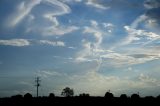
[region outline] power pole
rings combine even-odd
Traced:
[[[35,85],[37,89],[37,98],[38,96],[38,88],[40,85],[40,77],[36,77],[36,81],[35,79],[36,85]]]

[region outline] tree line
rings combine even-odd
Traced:
[[[52,104],[52,105],[56,104],[57,105],[72,104],[77,105],[79,104],[84,105],[88,104],[89,105],[95,105],[114,104],[144,104],[142,105],[150,104],[154,105],[155,104],[160,104],[160,95],[156,97],[151,96],[147,96],[142,98],[143,97],[140,97],[138,93],[136,94],[132,94],[130,97],[125,94],[121,94],[120,97],[114,97],[113,93],[112,93],[109,91],[106,92],[103,97],[93,96],[91,96],[87,93],[83,93],[78,95],[80,96],[74,96],[74,90],[68,87],[66,87],[62,90],[61,94],[63,97],[54,96],[56,95],[54,93],[50,93],[49,96],[40,97],[34,97],[29,93],[27,93],[23,96],[19,94],[20,95],[16,95],[6,98],[0,98],[0,104],[1,106],[6,105],[23,105],[24,103],[30,105],[30,104],[35,105],[48,105]]]

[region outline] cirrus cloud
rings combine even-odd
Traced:
[[[0,45],[13,46],[19,46],[17,47],[25,46],[29,46],[30,44],[30,42],[28,40],[24,39],[12,39],[8,40],[0,40]]]

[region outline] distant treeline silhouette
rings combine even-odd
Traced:
[[[63,97],[54,96],[56,95],[54,93],[50,93],[49,96],[37,97],[33,97],[30,93],[26,93],[24,96],[19,94],[10,97],[0,98],[0,106],[13,105],[49,105],[100,105],[117,104],[121,104],[125,105],[134,104],[141,104],[146,105],[150,104],[152,105],[156,105],[160,104],[160,95],[156,97],[151,96],[141,97],[140,98],[139,94],[132,94],[130,97],[125,94],[121,94],[120,97],[114,97],[114,96],[110,91],[106,92],[104,96],[103,97],[95,96],[91,96],[87,93],[78,94],[80,95],[78,96],[72,96],[74,95],[74,91],[68,87],[67,87],[63,89],[61,95],[63,95]]]

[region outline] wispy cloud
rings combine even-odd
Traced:
[[[79,29],[78,27],[74,26],[67,26],[69,27],[65,26],[60,26],[56,27],[54,26],[50,26],[50,27],[39,29],[39,32],[41,32],[43,36],[49,36],[62,35],[69,33],[70,33]]]
[[[143,14],[141,15],[134,20],[130,26],[132,28],[136,28],[141,24],[139,23],[145,22],[148,18],[149,17],[144,14]]]
[[[89,93],[93,95],[104,95],[104,92],[108,91],[106,90],[110,90],[114,93],[117,94],[121,94],[125,92],[125,93],[134,92],[138,92],[137,89],[147,89],[151,90],[157,87],[158,87],[160,82],[150,76],[142,74],[138,75],[134,78],[130,77],[131,78],[123,78],[116,76],[106,76],[97,72],[92,70],[91,72],[91,70],[86,73],[82,75],[74,75],[69,77],[74,83],[73,82],[72,87],[80,91],[76,91],[79,92],[84,91]],[[80,86],[81,90],[78,89]],[[142,93],[146,92],[144,91],[145,92],[140,92]],[[76,82],[78,81],[79,83]],[[93,90],[90,90],[91,89]]]
[[[158,84],[156,82],[158,81],[154,78],[149,77],[151,76],[145,75],[142,73],[139,75],[139,80],[143,81],[142,82],[150,83],[154,83]]]
[[[52,6],[58,6],[58,8],[56,8],[53,12],[49,12],[50,15],[52,13],[53,16],[57,16],[66,14],[71,12],[71,10],[69,6],[63,3],[58,0],[44,0],[44,2],[48,3]]]
[[[114,65],[115,67],[119,66],[117,67],[122,66],[123,68],[123,64],[124,65],[128,66],[126,65],[142,64],[147,62],[150,61],[158,59],[160,59],[160,55],[158,54],[153,55],[152,53],[136,54],[124,54],[113,52],[112,53],[108,53],[100,56],[103,58],[104,62],[107,61],[109,61],[111,65]]]
[[[74,31],[80,28],[77,28],[79,27],[73,25],[67,26],[63,24],[62,24],[58,21],[57,16],[61,16],[65,14],[71,13],[71,10],[69,6],[64,2],[57,0],[37,0],[31,1],[33,0],[30,0],[26,1],[16,2],[20,4],[16,6],[16,8],[5,22],[7,27],[11,27],[16,29],[16,25],[21,23],[23,19],[23,24],[25,32],[29,34],[36,34],[46,36],[62,35],[73,32]],[[41,10],[40,14],[35,14],[35,12],[33,12],[37,9],[37,5],[38,6],[41,8]],[[47,6],[47,7],[42,9],[41,7],[44,7],[42,6]],[[36,9],[34,10],[32,9]],[[38,9],[37,11],[39,11]]]
[[[40,42],[39,40],[40,44],[45,44],[43,45],[47,44],[45,45],[58,46],[65,46],[65,43],[61,41],[56,41],[58,42],[47,40],[40,40]]]
[[[82,0],[60,0],[60,1],[68,3],[78,2],[82,2]]]
[[[56,0],[52,1],[54,0],[26,0],[28,1],[23,1],[19,2],[19,6],[18,4],[14,12],[9,17],[6,22],[7,22],[7,26],[15,27],[13,26],[15,26],[22,21],[25,17],[29,15],[33,8],[38,5],[42,5],[44,3],[49,4],[48,7],[49,5],[53,6],[57,6],[58,8],[53,9],[53,12],[49,12],[49,14],[51,14],[53,16],[57,16],[62,15],[67,13],[71,13],[69,12],[71,11],[69,7],[63,3]],[[45,13],[48,14],[48,12]]]
[[[12,39],[8,40],[0,40],[0,45],[4,45],[13,46],[19,46],[17,47],[25,46],[29,46],[30,45],[30,41],[26,39]]]
[[[137,3],[136,1],[132,1],[120,0],[117,1],[113,0],[86,0],[86,5],[94,7],[100,10],[104,10],[111,9],[113,8],[117,10],[117,9],[121,10],[119,9],[128,9],[139,8],[143,6],[141,3]]]
[[[57,1],[47,0],[48,1],[46,2],[51,4],[49,5],[48,6],[52,5],[50,6],[54,5],[52,6],[58,6],[59,8],[54,9],[56,8],[51,9],[54,11],[50,11],[42,13],[42,17],[43,15],[42,19],[44,19],[41,21],[45,21],[50,23],[51,24],[42,27],[42,26],[39,27],[35,26],[36,27],[32,26],[34,27],[30,26],[32,27],[28,29],[30,29],[29,32],[37,33],[42,35],[45,36],[51,36],[60,35],[64,35],[68,33],[70,33],[79,29],[77,26],[69,25],[71,26],[66,26],[62,24],[61,25],[57,18],[57,16],[59,16],[70,13],[71,11],[70,7],[67,5],[61,2],[56,0]]]
[[[51,70],[53,71],[47,70],[40,70],[35,73],[35,74],[40,77],[45,78],[47,78],[55,76],[65,76],[65,74],[57,72],[58,71]]]
[[[59,23],[56,17],[55,18],[53,14],[44,14],[43,18],[44,17],[45,18],[52,23],[53,23],[54,26],[58,26],[59,24]]]
[[[72,49],[78,49],[76,47],[70,46],[67,48]]]
[[[14,27],[15,26],[25,18],[31,11],[36,5],[41,4],[39,3],[43,0],[35,0],[31,1],[33,0],[27,0],[29,1],[24,1],[20,2],[18,6],[16,7],[16,11],[12,13],[12,14],[7,20],[7,26]]]
[[[96,70],[97,72],[100,68],[103,61],[101,56],[107,52],[111,52],[108,50],[103,49],[102,45],[103,41],[103,39],[105,36],[109,36],[110,35],[108,31],[109,29],[110,31],[110,28],[114,26],[113,24],[109,23],[98,23],[98,22],[94,20],[90,20],[90,26],[85,26],[83,32],[85,35],[85,36],[89,36],[94,38],[94,40],[87,39],[87,37],[86,38],[82,40],[82,48],[83,46],[82,50],[79,51],[76,55],[75,62],[79,63],[84,62],[88,62],[90,64],[95,64]]]
[[[103,39],[103,35],[104,36],[110,35],[108,33],[108,31],[112,29],[109,28],[113,27],[113,24],[109,23],[100,23],[100,25],[97,21],[93,20],[90,20],[90,26],[85,26],[83,32],[85,34],[87,35],[85,36],[93,36],[95,39],[94,43],[93,41],[91,42],[87,39],[84,39],[83,42],[86,43],[84,42],[92,43],[89,45],[91,46],[92,44],[92,47],[90,48],[98,49],[102,43]],[[108,29],[106,31],[106,27],[110,29]]]
[[[105,10],[111,8],[109,6],[105,6],[102,1],[101,3],[99,0],[88,0],[86,3],[86,5],[92,6],[99,9]]]
[[[20,47],[24,46],[37,45],[41,44],[44,45],[57,46],[61,46],[62,47],[66,46],[64,42],[62,41],[57,41],[45,40],[41,40],[27,39],[11,39],[7,40],[0,40],[0,45],[7,46],[15,46]]]
[[[156,34],[157,33],[150,32],[143,30],[137,29],[139,30],[130,27],[128,26],[124,26],[124,27],[128,34],[127,38],[124,40],[123,44],[129,44],[133,42],[134,41],[138,41],[143,39],[147,40],[145,44],[149,43],[147,42],[150,41],[148,42],[153,41],[154,41],[158,39],[160,39],[160,35]]]

